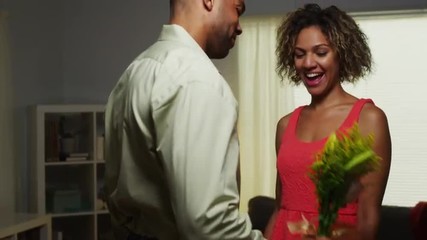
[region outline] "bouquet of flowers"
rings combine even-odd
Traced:
[[[341,132],[330,135],[322,151],[315,156],[315,161],[311,167],[310,177],[315,185],[319,206],[319,213],[317,235],[330,237],[332,234],[332,225],[336,222],[338,215],[338,210],[346,205],[348,201],[347,197],[351,187],[354,183],[359,181],[360,177],[376,169],[379,165],[380,158],[375,153],[372,148],[374,139],[372,135],[365,137],[360,134],[357,122],[345,133]]]

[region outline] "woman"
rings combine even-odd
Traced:
[[[362,187],[355,201],[339,211],[338,222],[354,227],[352,233],[342,237],[342,239],[361,239],[365,240],[376,239],[380,216],[380,209],[388,177],[391,158],[391,143],[386,114],[369,99],[359,99],[345,91],[342,86],[343,82],[354,83],[370,72],[372,59],[365,35],[351,17],[334,6],[322,9],[316,4],[310,4],[289,14],[278,29],[278,45],[276,50],[278,58],[278,72],[282,78],[289,78],[293,84],[304,84],[312,99],[309,105],[299,107],[278,121],[276,136],[277,164],[278,174],[276,190],[277,205],[268,227],[266,238],[274,240],[284,240],[301,239],[301,236],[291,234],[287,226],[288,222],[301,221],[303,217],[313,220],[317,217],[317,202],[314,186],[306,173],[313,162],[313,156],[322,149],[328,136],[335,131],[344,131],[357,122],[362,135],[374,134],[374,150],[378,156],[382,158],[380,168],[360,179]],[[304,238],[310,238],[307,234]]]

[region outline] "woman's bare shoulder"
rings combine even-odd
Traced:
[[[287,127],[292,113],[290,113],[286,115],[281,118],[280,119],[277,124],[277,131],[279,134],[279,132],[283,133],[283,132],[286,128]]]
[[[284,116],[279,120],[277,124],[276,135],[276,153],[277,153],[279,148],[281,144],[282,136],[284,133],[286,128],[287,128],[289,121],[290,117],[292,113],[290,113]]]
[[[387,121],[387,118],[385,112],[380,108],[374,104],[372,103],[366,103],[362,110],[359,119],[360,117],[360,121],[368,123],[383,123]]]
[[[360,114],[359,119],[359,123],[361,130],[361,131],[368,132],[376,132],[382,129],[388,129],[388,122],[387,117],[384,111],[373,103],[367,103],[363,108]]]

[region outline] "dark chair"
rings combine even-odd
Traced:
[[[392,239],[401,240],[414,240],[413,234],[411,230],[410,217],[411,209],[413,209],[409,207],[393,206],[389,206],[383,205],[381,208],[381,219],[379,227],[378,238],[380,240],[394,240]]]
[[[414,239],[417,240],[426,240],[427,238],[427,202],[420,202],[416,204],[414,208],[412,208],[410,215],[411,228],[414,235]]]
[[[384,204],[381,208],[381,218],[379,230],[378,240],[427,240],[427,202],[421,202],[414,207],[388,206]],[[255,196],[248,201],[248,213],[253,225],[253,229],[259,230],[264,233],[265,229],[272,214],[276,206],[275,199],[267,196]]]
[[[248,203],[248,213],[252,223],[252,228],[255,229],[260,230],[263,234],[265,230],[265,229],[272,214],[275,208],[276,202],[275,204],[275,199],[270,197],[264,196],[256,196],[252,198],[251,198]]]

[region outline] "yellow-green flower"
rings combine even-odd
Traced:
[[[318,235],[323,236],[331,236],[332,231],[331,228],[338,216],[338,210],[346,205],[346,196],[352,183],[369,172],[374,170],[378,167],[380,159],[372,149],[374,139],[372,135],[366,137],[361,136],[357,122],[346,132],[340,132],[331,134],[326,143],[322,151],[315,156],[315,161],[311,167],[310,178],[315,184],[319,205],[319,220]]]

